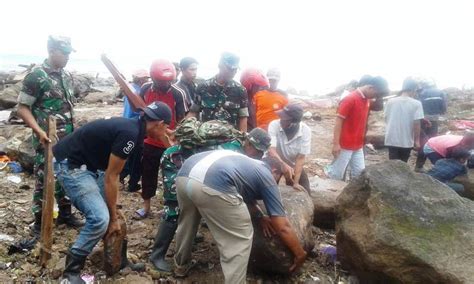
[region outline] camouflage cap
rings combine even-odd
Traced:
[[[75,49],[73,49],[71,43],[71,39],[68,37],[61,36],[57,36],[49,35],[47,44],[48,50],[51,49],[57,49],[63,52],[68,54],[74,51],[75,53]]]
[[[175,136],[180,145],[184,148],[188,149],[192,149],[196,147],[195,142],[196,137],[198,137],[198,130],[201,124],[195,117],[189,117],[191,118],[186,118],[182,120],[176,128],[175,132]]]
[[[268,150],[271,144],[271,139],[269,135],[264,129],[260,128],[255,128],[249,132],[247,136],[248,141],[250,142],[252,146],[256,148],[258,150],[264,152]]]
[[[240,58],[236,55],[232,53],[226,52],[224,52],[221,57],[220,62],[222,64],[223,64],[232,69],[236,69],[240,67],[239,66]]]

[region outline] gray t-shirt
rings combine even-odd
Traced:
[[[254,204],[256,200],[263,200],[269,216],[286,216],[281,200],[281,197],[279,189],[270,171],[264,163],[233,151],[227,150],[215,150],[196,154],[187,159],[183,164],[177,176],[180,177],[187,177],[198,181],[211,188],[224,193],[241,195],[244,201],[249,204]]]
[[[401,96],[389,100],[385,107],[385,120],[386,124],[385,131],[385,145],[406,148],[412,148],[414,145],[414,121],[422,119],[424,117],[422,105],[419,101],[407,96]]]

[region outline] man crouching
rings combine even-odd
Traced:
[[[82,212],[86,218],[86,223],[68,253],[63,278],[71,283],[86,283],[80,278],[80,273],[83,268],[87,257],[95,246],[106,234],[111,235],[121,232],[116,208],[118,192],[119,176],[125,164],[133,149],[143,143],[144,136],[160,139],[166,139],[166,130],[171,120],[172,115],[169,107],[163,103],[155,102],[143,109],[144,115],[139,119],[116,118],[94,121],[85,125],[66,137],[53,147],[53,153],[56,160],[55,167],[58,180],[65,190],[67,195],[78,210]]]

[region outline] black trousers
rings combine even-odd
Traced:
[[[142,197],[145,201],[149,199],[156,195],[156,192],[158,184],[158,174],[160,166],[160,161],[163,154],[166,148],[162,148],[147,144],[144,144],[142,163]]]
[[[406,162],[408,161],[412,148],[404,148],[400,147],[388,146],[389,154],[389,159],[392,160],[400,160]]]

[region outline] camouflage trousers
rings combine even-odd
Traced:
[[[40,146],[36,148],[36,155],[34,161],[35,190],[34,191],[33,197],[32,212],[35,214],[40,213],[42,210],[43,193],[44,185],[44,176],[45,156],[44,149]],[[59,207],[69,205],[71,204],[70,200],[66,197],[64,189],[60,185],[56,180],[55,185],[55,198],[57,203]]]
[[[178,219],[179,215],[179,209],[176,192],[175,190],[176,188],[174,184],[171,190],[164,188],[163,194],[164,202],[164,214],[162,218],[167,221],[176,223]]]

